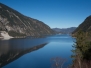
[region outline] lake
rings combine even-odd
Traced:
[[[55,35],[53,36],[49,36],[45,38],[38,38],[32,39],[28,38],[22,39],[16,39],[4,40],[0,40],[0,67],[3,68],[51,68],[53,65],[53,61],[54,63],[53,59],[56,59],[54,58],[59,57],[65,59],[65,62],[63,66],[64,68],[72,63],[72,61],[71,57],[72,53],[71,50],[73,49],[72,46],[74,44],[74,40],[76,40],[69,35]]]

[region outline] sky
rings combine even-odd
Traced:
[[[0,0],[0,2],[16,10],[24,15],[25,15],[32,18],[37,19],[43,22],[52,28],[65,28],[74,27],[78,27],[78,25],[82,23],[85,19],[87,17],[90,15],[91,15],[91,0]]]

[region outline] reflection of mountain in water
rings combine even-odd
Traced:
[[[39,49],[45,46],[47,43],[44,43],[32,46],[30,44],[30,48],[28,45],[28,48],[26,44],[26,46],[22,45],[18,46],[17,44],[20,44],[16,42],[16,47],[15,44],[13,46],[12,43],[10,45],[9,41],[3,41],[1,42],[0,43],[0,67],[1,67],[15,60],[25,54],[29,52],[31,52]]]

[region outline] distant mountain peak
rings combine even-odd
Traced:
[[[53,28],[53,30],[57,33],[70,34],[77,28],[75,27],[71,27],[69,28]]]

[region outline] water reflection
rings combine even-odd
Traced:
[[[43,41],[42,43],[41,42],[39,42],[40,39],[36,41],[36,39],[35,40],[26,39],[26,40],[25,39],[19,39],[17,40],[17,39],[7,40],[8,41],[0,40],[0,67],[4,66],[5,65],[17,59],[16,59],[29,52],[31,52],[39,49],[45,46],[47,43],[45,40],[42,40]],[[27,43],[25,41],[27,41]],[[34,41],[35,41],[35,42]],[[45,41],[45,42],[44,41]],[[36,42],[36,43],[35,43]]]
[[[32,39],[28,38],[24,39],[13,39],[6,41],[0,40],[0,66],[3,68],[50,68],[52,66],[50,62],[50,59],[54,57],[54,58],[56,57],[60,57],[65,58],[67,59],[67,63],[66,61],[64,65],[64,68],[66,68],[65,66],[68,66],[72,61],[70,56],[72,55],[72,51],[71,53],[73,42],[73,38],[69,35],[55,35],[53,36],[49,36],[45,38],[38,38]],[[34,51],[35,50],[37,51]],[[29,54],[26,54],[27,53]]]

